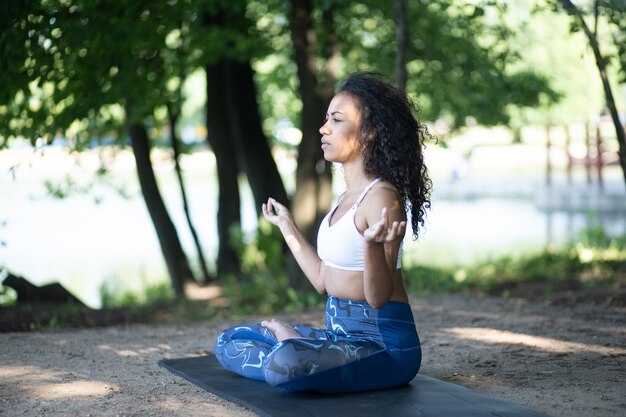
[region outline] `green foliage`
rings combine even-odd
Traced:
[[[466,270],[461,270],[456,273],[467,275],[469,283],[479,288],[488,289],[507,282],[562,280],[572,276],[580,270],[580,264],[577,258],[570,251],[558,252],[546,251],[538,254],[519,257],[507,256],[491,261],[481,263]]]
[[[471,3],[453,0],[407,1],[407,19],[409,27],[409,44],[407,53],[408,91],[422,107],[422,118],[429,121],[446,120],[453,129],[465,125],[467,117],[484,124],[492,125],[505,123],[522,108],[542,104],[553,105],[561,96],[554,90],[550,71],[543,71],[541,64],[527,61],[516,38],[529,36],[524,28],[510,27],[504,17],[508,13],[508,2],[479,1]],[[393,78],[395,53],[395,29],[393,5],[390,1],[368,0],[355,2],[335,1],[314,3],[313,17],[316,31],[318,77],[323,78],[328,62],[324,52],[324,41],[330,36],[328,16],[321,16],[330,9],[341,52],[341,60],[337,77],[341,78],[354,71],[375,70]],[[293,61],[284,2],[275,0],[262,7],[254,8],[257,25],[268,38],[266,42],[274,46],[274,53],[256,58],[255,67],[261,94],[259,100],[266,122],[264,126],[268,133],[279,120],[286,117],[296,126],[301,105],[296,91],[297,75]],[[545,46],[543,40],[535,43]]]
[[[538,2],[534,0],[514,0],[509,3],[509,13],[505,16],[507,24],[513,34],[509,42],[510,48],[518,54],[526,65],[534,68],[548,80],[549,84],[556,94],[557,101],[542,98],[536,106],[524,108],[510,108],[512,128],[517,129],[528,124],[569,124],[595,118],[605,107],[605,100],[592,53],[588,46],[588,42],[584,34],[579,31],[571,31],[573,19],[564,13],[558,12],[557,4],[561,4],[562,0],[552,0],[548,2]],[[620,73],[618,65],[612,65],[608,67],[609,74]],[[611,31],[603,22],[600,26],[600,32]]]
[[[580,283],[584,287],[626,285],[626,236],[611,239],[602,228],[595,227],[584,230],[569,244],[558,250],[545,250],[539,253],[521,256],[505,256],[468,267],[457,269],[415,267],[406,270],[405,274],[408,290],[412,293],[448,291],[457,291],[463,289],[470,289],[488,292],[498,288],[505,288],[509,284],[528,282],[558,282],[571,281]]]
[[[621,69],[619,76],[622,83],[626,81],[626,3],[622,0],[597,0],[580,3],[567,0],[550,0],[549,3],[554,10],[563,10],[572,17],[570,29],[573,32],[579,32],[583,30],[578,14],[583,18],[594,33],[603,50],[604,58],[610,61],[616,61]],[[595,29],[601,27],[607,31],[604,33],[600,33]]]
[[[224,281],[222,296],[229,302],[229,312],[239,315],[261,314],[266,315],[281,312],[297,312],[321,305],[325,299],[313,291],[300,292],[288,286],[288,281],[285,272],[278,272],[273,274],[267,273],[260,273],[248,274],[238,277],[230,276]]]
[[[5,285],[0,284],[0,308],[3,307],[12,306],[16,304],[17,298],[17,293],[12,288],[4,286]]]
[[[0,264],[0,307],[6,307],[15,305],[17,301],[17,294],[15,290],[7,286],[1,284],[6,277],[7,272],[4,266]],[[6,244],[0,239],[0,248]],[[0,227],[4,227],[4,224],[0,222]]]
[[[409,293],[416,294],[431,292],[452,292],[457,291],[462,288],[462,283],[456,280],[452,271],[442,268],[422,266],[417,265],[409,268],[405,268],[404,273],[405,284]]]
[[[407,17],[410,41],[407,53],[408,90],[423,107],[423,119],[431,121],[442,119],[448,121],[452,128],[463,126],[469,116],[479,123],[490,125],[506,123],[509,118],[507,106],[520,107],[537,105],[542,98],[551,102],[558,98],[551,89],[547,78],[535,68],[525,64],[511,43],[514,33],[505,23],[506,3],[485,1],[471,3],[452,0],[441,0],[429,2],[415,1],[407,2]],[[375,69],[392,76],[395,50],[386,46],[395,44],[392,2],[365,1],[352,3],[340,12],[350,17],[336,20],[337,30],[341,37],[343,54],[347,57],[344,68],[349,72],[356,70]]]
[[[147,285],[142,291],[135,291],[127,289],[121,289],[117,287],[109,281],[102,284],[99,289],[102,308],[127,307],[132,308],[147,305],[151,305],[168,302],[174,299],[173,289],[169,283],[162,283],[151,285]]]
[[[74,146],[79,147],[91,138],[108,134],[123,138],[124,120],[141,121],[157,127],[165,122],[164,106],[168,104],[179,109],[182,100],[180,86],[186,77],[199,67],[223,55],[240,58],[250,55],[255,47],[251,40],[254,33],[242,19],[247,1],[174,1],[160,0],[147,3],[134,0],[128,2],[71,0],[67,1],[33,1],[17,6],[15,2],[4,2],[1,10],[7,28],[0,33],[0,72],[13,82],[0,85],[0,146],[4,146],[11,137],[44,138],[49,142],[58,134],[68,137]],[[229,27],[212,24],[207,19],[219,19],[218,15],[227,18]]]
[[[261,216],[258,220],[258,227],[255,233],[250,237],[245,237],[238,227],[231,231],[231,244],[237,249],[241,262],[242,271],[246,274],[263,273],[276,273],[282,270],[284,266],[283,245],[283,240],[280,231]]]
[[[128,2],[71,0],[67,1],[36,1],[18,6],[16,2],[4,2],[1,10],[8,27],[0,35],[0,72],[13,82],[0,85],[0,147],[11,137],[43,138],[49,142],[58,134],[66,136],[79,149],[93,137],[113,136],[122,140],[125,116],[159,127],[165,122],[163,107],[169,104],[179,109],[186,98],[180,88],[186,78],[203,66],[222,58],[254,59],[265,130],[269,134],[276,123],[285,117],[297,126],[300,103],[296,91],[298,81],[289,30],[288,1],[227,0]],[[513,31],[499,20],[506,7],[497,2],[483,1],[469,3],[455,0],[440,0],[431,2],[408,2],[407,17],[411,33],[408,53],[409,91],[423,103],[425,120],[449,119],[454,126],[464,125],[467,116],[486,124],[502,123],[508,119],[508,106],[530,106],[538,104],[540,96],[555,99],[544,76],[523,63],[510,44]],[[375,69],[392,76],[395,47],[393,11],[390,2],[377,0],[354,2],[313,2],[313,16],[316,32],[319,76],[322,83],[327,63],[325,43],[333,22],[342,53],[339,77],[356,70]]]

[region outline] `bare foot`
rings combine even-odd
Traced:
[[[268,320],[261,321],[261,325],[266,328],[273,332],[279,342],[287,339],[298,338],[302,337],[295,329],[288,324],[284,322],[274,319]]]

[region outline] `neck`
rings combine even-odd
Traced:
[[[363,167],[363,163],[345,163],[341,166],[343,166],[344,176],[346,184],[346,192],[349,193],[353,191],[355,192],[359,192],[366,186],[375,178],[371,178],[364,173]]]

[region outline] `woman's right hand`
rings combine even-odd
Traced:
[[[324,280],[321,271],[322,263],[316,251],[309,243],[295,224],[291,214],[287,207],[279,203],[274,198],[269,198],[266,204],[262,204],[262,211],[265,218],[272,224],[278,227],[287,245],[294,256],[298,264],[308,279],[317,291],[321,294],[325,293],[325,289]]]
[[[262,204],[262,211],[263,215],[268,221],[274,225],[279,226],[282,222],[286,221],[291,222],[292,220],[291,214],[287,208],[272,198],[269,198],[266,204]]]

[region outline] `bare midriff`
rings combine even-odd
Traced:
[[[363,279],[364,271],[354,271],[338,269],[323,264],[322,269],[322,273],[324,281],[324,287],[327,294],[340,298],[361,301],[366,299],[364,290]],[[401,269],[396,269],[393,274],[394,284],[394,292],[388,301],[408,302],[408,296],[403,281],[402,273]]]

